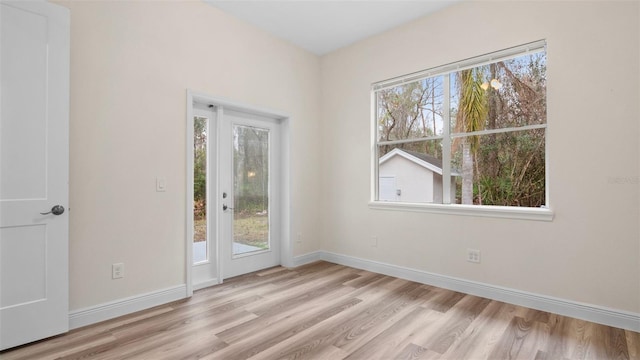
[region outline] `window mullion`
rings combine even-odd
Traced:
[[[377,117],[378,111],[377,93],[373,90],[371,93],[371,116],[373,119],[373,126],[371,130],[372,154],[372,159],[371,168],[372,166],[373,179],[371,179],[371,198],[378,202],[379,198],[379,146],[378,142],[379,136],[378,131],[379,133]]]
[[[407,139],[399,140],[381,141],[377,142],[378,147],[379,146],[386,145],[393,145],[404,144],[409,143],[422,142],[430,140],[440,140],[444,137],[440,135],[439,136],[435,136],[416,138]]]
[[[442,189],[443,193],[442,196],[443,204],[451,204],[451,156],[450,117],[450,76],[448,75],[443,76],[443,127],[442,150]]]
[[[527,125],[516,127],[501,128],[497,129],[492,129],[477,131],[451,134],[450,138],[460,138],[464,137],[486,135],[504,133],[511,132],[531,130],[538,129],[543,129],[548,126],[545,124],[535,124],[533,125]]]

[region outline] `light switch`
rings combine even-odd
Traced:
[[[159,192],[165,192],[166,190],[166,179],[163,177],[157,177],[156,180],[156,191]]]

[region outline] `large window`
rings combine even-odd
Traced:
[[[373,84],[375,134],[374,154],[375,182],[374,201],[379,204],[384,203],[490,205],[506,207],[533,208],[547,207],[545,159],[546,111],[546,55],[544,41],[509,49],[410,75]]]

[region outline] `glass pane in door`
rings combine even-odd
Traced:
[[[269,225],[269,130],[260,128],[240,125],[234,125],[233,130],[234,207],[233,236],[233,255],[240,255],[270,249]]]
[[[205,117],[194,116],[194,121],[194,207],[193,211],[194,227],[193,231],[194,235],[193,240],[193,263],[196,264],[207,261],[209,252],[208,249],[207,224],[207,143],[208,119]]]

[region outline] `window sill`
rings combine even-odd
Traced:
[[[546,208],[523,208],[517,207],[495,206],[464,205],[456,204],[435,204],[413,203],[406,203],[373,201],[369,203],[369,209],[382,210],[401,211],[422,212],[453,215],[457,215],[483,217],[499,218],[540,221],[552,221],[554,216],[553,210]]]

